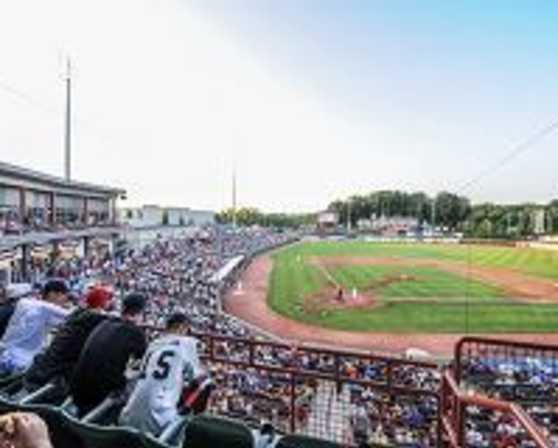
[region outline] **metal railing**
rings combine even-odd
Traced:
[[[463,389],[483,395],[487,397],[516,404],[538,425],[546,428],[552,437],[558,439],[558,383],[558,346],[523,342],[517,342],[500,339],[473,337],[467,337],[460,340],[455,346],[454,361],[454,368],[456,384]]]
[[[217,414],[237,418],[254,427],[267,420],[281,432],[287,434],[304,434],[349,445],[356,444],[358,437],[366,435],[367,441],[377,435],[389,444],[394,443],[400,429],[430,442],[427,446],[435,447],[439,438],[439,384],[438,365],[431,363],[304,346],[300,347],[265,340],[247,339],[191,332],[200,342],[200,357],[212,375],[216,386],[209,410]],[[357,428],[357,411],[367,414],[369,428]],[[151,336],[162,331],[158,328],[148,327]],[[418,421],[406,417],[418,413],[422,412]]]
[[[484,433],[491,439],[483,441],[492,446],[523,446],[522,443],[539,448],[553,448],[547,436],[520,405],[491,398],[477,394],[462,393],[450,370],[447,370],[442,378],[440,407],[441,411],[441,418],[442,446],[452,448],[462,448],[468,446],[467,423],[470,430],[475,431],[475,416],[479,415],[482,409],[485,419],[488,415],[487,411],[495,414],[497,420],[492,422],[496,428],[496,422],[504,422],[509,432],[501,435],[500,445],[496,440],[500,435],[496,432]]]
[[[550,368],[556,371],[558,377],[558,345],[538,344],[523,342],[516,342],[502,339],[473,337],[463,337],[456,345],[454,351],[454,357],[455,375],[457,383],[470,382],[472,375],[479,375],[473,369],[481,363],[487,364],[491,363],[508,364],[521,363],[527,377],[540,372],[542,367],[547,370]]]

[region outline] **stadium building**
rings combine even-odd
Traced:
[[[68,181],[62,178],[5,163],[0,161],[0,222],[5,233],[15,233],[26,230],[46,230],[55,225],[69,226],[92,225],[107,225],[116,223],[116,205],[118,197],[125,197],[125,191],[121,189],[73,181]]]
[[[75,181],[69,181],[62,178],[0,161],[0,284],[20,280],[26,276],[27,267],[33,258],[46,258],[54,252],[61,254],[76,251],[87,252],[92,241],[99,238],[109,241],[118,234],[117,201],[126,197],[126,191],[120,188],[110,187]]]
[[[163,207],[156,205],[143,205],[142,207],[130,208],[124,208],[120,210],[120,222],[129,226],[135,229],[141,229],[154,228],[164,226],[203,226],[215,223],[215,211],[195,210],[185,207]]]

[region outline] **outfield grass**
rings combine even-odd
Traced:
[[[317,325],[338,329],[360,331],[448,333],[469,331],[475,333],[526,332],[554,332],[558,327],[558,304],[524,305],[505,298],[505,293],[495,286],[430,267],[368,266],[346,265],[328,269],[336,281],[348,288],[363,290],[372,287],[371,291],[382,305],[378,307],[307,312],[303,308],[305,297],[323,290],[328,283],[324,272],[308,261],[310,257],[330,255],[424,258],[468,262],[477,266],[510,268],[534,276],[558,279],[558,253],[542,250],[484,246],[471,247],[452,245],[412,245],[354,242],[321,242],[301,244],[284,249],[274,254],[274,263],[268,300],[274,310],[290,318]],[[378,283],[387,276],[401,274],[416,277],[412,280],[382,285]]]
[[[558,280],[558,251],[534,249],[476,245],[472,246],[452,244],[446,245],[424,244],[369,243],[356,241],[348,242],[326,242],[306,243],[286,250],[294,250],[299,254],[303,256],[313,255],[317,256],[332,255],[363,256],[392,256],[412,258],[426,258],[455,261],[470,262],[475,265],[480,266],[500,267],[514,269],[527,274]]]

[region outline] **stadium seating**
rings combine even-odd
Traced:
[[[341,446],[333,442],[320,440],[300,435],[289,435],[280,439],[275,448],[297,448],[301,447],[308,448],[336,448]]]
[[[162,444],[158,444],[155,440],[148,440],[141,434],[137,431],[130,428],[112,427],[104,427],[97,425],[82,422],[67,415],[64,424],[69,431],[79,442],[79,446],[83,448],[153,448],[166,447]]]
[[[289,435],[280,439],[275,448],[340,448],[342,445],[332,442],[313,438],[301,435]],[[370,448],[390,448],[385,445],[373,444],[367,446]]]
[[[185,441],[184,448],[206,448],[216,446],[227,448],[252,448],[254,445],[254,439],[250,430],[244,425],[229,419],[206,416],[199,416],[192,419],[186,428]]]
[[[115,420],[114,416],[108,417],[118,406],[117,400],[107,399],[95,410],[81,420],[67,412],[69,400],[61,396],[59,387],[49,385],[33,393],[22,396],[22,376],[16,376],[0,380],[0,414],[12,412],[31,412],[40,416],[47,423],[53,444],[57,448],[176,448],[176,445],[169,443],[185,423],[185,440],[181,448],[208,448],[212,447],[233,448],[252,448],[263,445],[257,443],[257,431],[252,431],[245,425],[231,419],[204,415],[197,416],[167,431],[158,439],[150,435],[140,433],[135,429],[115,426],[111,424]],[[283,437],[274,437],[271,444],[264,445],[286,448],[336,448],[338,444],[308,437],[291,435]]]

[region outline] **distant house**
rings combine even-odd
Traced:
[[[317,219],[317,231],[331,231],[336,229],[338,225],[339,221],[339,216],[337,212],[331,211],[327,211],[318,212]]]
[[[370,220],[371,222],[370,227],[372,231],[385,235],[399,235],[406,234],[417,231],[419,227],[419,220],[414,217],[396,216],[388,217],[383,215],[379,217],[374,217]]]

